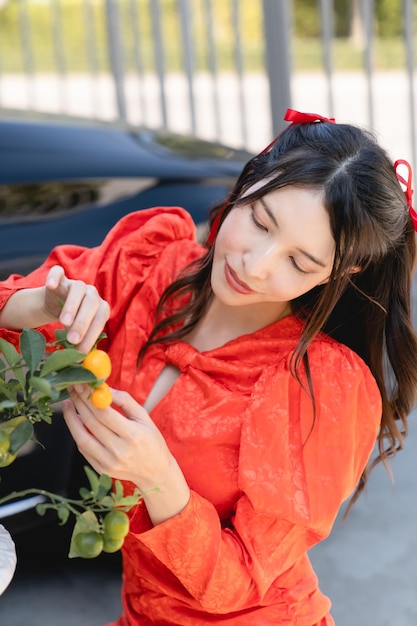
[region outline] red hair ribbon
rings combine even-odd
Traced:
[[[412,219],[414,229],[417,233],[417,214],[413,207],[412,202],[413,193],[412,182],[412,168],[409,162],[403,159],[400,159],[394,162],[394,170],[397,178],[399,182],[405,186],[404,194],[405,194],[407,204],[411,219]],[[398,166],[402,165],[405,166],[407,170],[407,180],[398,172]]]
[[[335,118],[328,118],[314,113],[310,113],[300,112],[293,109],[287,109],[283,119],[286,121],[290,121],[292,126],[293,124],[306,123],[310,123],[321,122],[336,123]],[[263,150],[259,153],[262,154],[268,152],[275,142],[277,138],[276,136],[271,143]]]
[[[301,112],[291,109],[287,109],[284,119],[285,121],[289,121],[293,124],[304,123],[325,122],[332,123],[336,123],[334,118],[329,118],[313,113],[309,113]]]

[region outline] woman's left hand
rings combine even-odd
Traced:
[[[64,419],[81,453],[98,473],[105,473],[116,479],[131,481],[138,487],[143,496],[152,520],[156,524],[181,511],[187,504],[190,494],[185,478],[170,451],[162,435],[144,408],[140,405],[126,392],[112,390],[113,398],[113,406],[103,409],[95,408],[90,401],[91,389],[86,385],[77,385],[69,391],[71,399],[63,402]]]

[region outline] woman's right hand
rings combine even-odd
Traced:
[[[48,273],[45,283],[44,291],[43,308],[46,315],[54,320],[61,322],[67,330],[67,340],[76,345],[79,350],[86,353],[91,350],[109,318],[110,310],[108,303],[101,298],[96,288],[79,280],[70,279],[66,277],[64,269],[60,266],[53,266]]]

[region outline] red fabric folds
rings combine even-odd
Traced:
[[[310,348],[311,374],[316,395],[317,413],[313,420],[311,400],[290,373],[289,360],[303,326],[293,315],[202,354],[184,340],[170,345],[157,344],[148,350],[139,371],[136,366],[137,354],[152,329],[155,307],[164,289],[186,265],[206,252],[195,240],[195,229],[189,214],[178,208],[157,208],[128,215],[110,232],[101,246],[91,250],[70,246],[56,247],[42,267],[27,277],[14,276],[0,286],[0,303],[18,288],[41,286],[50,265],[61,263],[69,275],[94,284],[111,305],[111,316],[106,329],[113,368],[110,385],[130,392],[139,403],[144,402],[163,368],[169,363],[178,367],[182,375],[150,413],[184,473],[193,495],[182,513],[153,528],[143,504],[131,512],[131,530],[123,548],[124,575],[122,593],[124,614],[112,626],[200,626],[214,623],[235,626],[333,626],[329,600],[321,593],[306,552],[329,533],[341,503],[353,490],[373,448],[381,414],[381,401],[377,386],[366,364],[350,350],[321,334]],[[50,336],[51,327],[41,329]]]

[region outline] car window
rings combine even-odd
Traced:
[[[38,219],[44,216],[49,216],[87,206],[92,204],[103,205],[111,203],[133,195],[150,187],[154,184],[156,179],[152,178],[115,179],[57,182],[29,184],[0,185],[0,220],[7,220]]]

